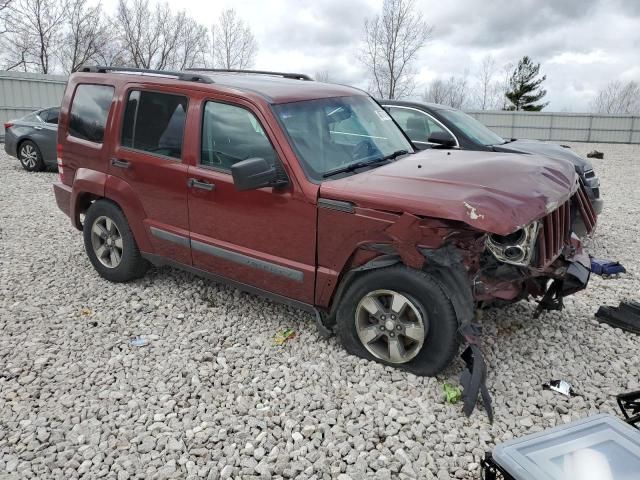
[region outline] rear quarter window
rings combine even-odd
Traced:
[[[71,136],[97,143],[102,143],[104,139],[104,132],[108,115],[111,105],[114,93],[114,87],[105,85],[97,85],[79,84],[76,89],[71,108],[68,132]]]

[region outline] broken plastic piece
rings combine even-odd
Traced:
[[[560,311],[564,308],[563,299],[563,281],[561,280],[555,279],[549,287],[540,301],[533,315],[533,319],[537,319],[544,310],[555,310]]]
[[[461,374],[460,383],[464,390],[462,397],[463,401],[463,411],[468,418],[474,410],[479,394],[486,411],[490,422],[493,423],[493,419],[492,400],[486,385],[486,380],[487,368],[477,339],[480,330],[471,325],[463,329],[462,334],[469,344],[461,356],[465,362],[466,368]]]
[[[626,273],[626,269],[619,262],[591,257],[591,271],[595,274],[603,276],[615,275],[621,273]]]
[[[616,399],[625,419],[627,423],[639,429],[640,429],[640,389],[639,391],[635,391],[617,395]]]
[[[605,306],[601,306],[595,315],[599,322],[608,324],[615,328],[619,328],[626,331],[637,334],[640,334],[640,303],[634,301],[626,302],[620,302],[619,307]]]
[[[333,331],[330,327],[326,325],[322,313],[318,309],[314,309],[315,311],[315,320],[316,326],[318,330],[319,335],[324,338],[329,338],[333,335]]]
[[[550,390],[558,392],[564,395],[569,397],[573,396],[577,396],[577,394],[570,383],[563,380],[551,380],[551,381],[542,385],[544,390]]]
[[[145,337],[141,336],[137,336],[131,339],[130,338],[129,344],[132,346],[136,347],[140,347],[148,345],[148,341]]]
[[[604,157],[604,153],[596,150],[593,150],[587,154],[587,157],[590,158],[603,159]]]

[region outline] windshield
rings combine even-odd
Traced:
[[[284,126],[307,173],[313,180],[321,181],[325,173],[360,162],[373,162],[403,150],[409,153],[413,152],[411,145],[387,113],[377,103],[367,96],[351,96],[303,101],[276,105],[273,108]]]
[[[504,139],[496,134],[474,118],[458,110],[443,110],[438,110],[438,113],[452,123],[466,135],[476,142],[485,146],[501,144],[504,143]]]

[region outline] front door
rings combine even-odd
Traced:
[[[193,264],[196,267],[244,284],[307,303],[313,303],[315,278],[316,208],[303,194],[290,177],[289,185],[283,188],[266,188],[241,192],[236,190],[230,172],[231,165],[244,159],[260,157],[271,162],[285,174],[281,152],[263,118],[247,104],[237,104],[215,101],[206,101],[200,105],[202,122],[200,158],[190,170],[189,215]]]
[[[126,181],[133,190],[146,217],[144,223],[156,254],[184,264],[191,265],[187,200],[187,182],[188,166],[183,161],[183,139],[189,102],[186,96],[170,89],[149,91],[140,86],[134,85],[125,92],[122,116],[123,124],[120,141],[110,161],[109,173]]]

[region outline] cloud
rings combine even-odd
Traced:
[[[585,110],[596,91],[613,79],[640,80],[640,0],[452,0],[415,0],[416,7],[434,28],[433,38],[421,52],[415,66],[419,95],[431,79],[466,75],[472,81],[484,56],[492,54],[497,64],[496,76],[502,76],[502,65],[515,64],[525,54],[541,64],[547,79],[545,86],[550,109]],[[197,0],[170,1],[174,9],[182,8],[205,25],[212,24],[224,8],[234,8],[251,27],[259,43],[256,67],[264,69],[297,71],[312,74],[326,70],[333,81],[364,87],[368,84],[367,73],[358,59],[365,19],[380,11],[383,0],[219,0],[212,2]],[[115,10],[116,0],[104,0],[108,9]]]

